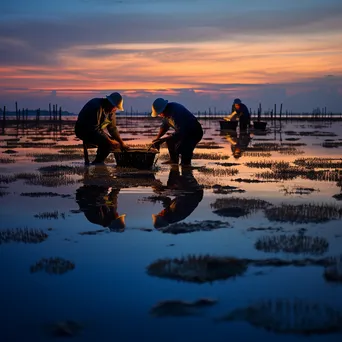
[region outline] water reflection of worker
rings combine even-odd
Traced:
[[[155,188],[154,191],[162,195],[164,192],[168,192],[174,190],[175,197],[173,200],[163,201],[164,209],[157,214],[153,214],[152,217],[154,227],[158,229],[183,220],[189,216],[197,207],[203,198],[203,187],[199,185],[194,176],[191,168],[182,167],[182,173],[180,173],[179,166],[172,166],[169,175],[166,187]]]
[[[233,156],[235,159],[239,159],[247,148],[251,140],[251,136],[250,133],[245,132],[241,132],[238,136],[236,132],[230,132],[232,133],[227,133],[225,137],[229,142],[231,145],[231,149]]]
[[[103,185],[96,185],[94,181],[97,177],[96,172],[91,176],[86,172],[83,185],[76,190],[76,200],[81,210],[90,222],[104,227],[108,227],[111,231],[116,231],[120,232],[124,231],[125,225],[125,214],[119,215],[117,211],[118,202],[118,195],[120,191],[120,188],[114,188]],[[103,167],[97,171],[102,172],[97,176],[105,177],[106,169]]]

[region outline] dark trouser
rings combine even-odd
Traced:
[[[190,165],[193,155],[193,151],[198,143],[203,137],[203,131],[201,125],[198,123],[194,128],[186,133],[186,135],[173,137],[167,140],[167,145],[169,152],[170,158],[173,162],[178,164],[179,160],[179,155],[181,155],[181,163],[184,165]]]
[[[75,131],[76,136],[80,139],[86,144],[90,144],[95,145],[98,147],[96,157],[93,163],[101,163],[105,161],[105,160],[108,156],[113,148],[112,144],[110,143],[108,139],[111,138],[104,132],[103,131],[103,135],[99,133],[95,132],[86,132],[76,126]]]
[[[239,121],[240,129],[241,130],[246,131],[250,124],[250,119],[249,117],[247,118],[243,116],[241,116]]]

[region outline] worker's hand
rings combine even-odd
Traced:
[[[120,145],[121,152],[122,151],[127,151],[129,148],[123,141]]]
[[[156,148],[158,150],[159,150],[161,145],[173,136],[171,135],[169,136],[168,136],[161,138],[152,140],[152,143],[151,147]]]
[[[118,150],[120,149],[120,145],[119,144],[116,140],[110,139],[108,139],[111,145],[111,149],[114,150]]]
[[[149,148],[149,152],[150,151],[153,149],[157,150],[158,152],[160,148],[159,139],[155,139],[153,140],[152,141],[152,142]]]

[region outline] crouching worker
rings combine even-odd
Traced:
[[[75,127],[75,133],[77,137],[87,144],[92,144],[98,146],[96,157],[92,164],[102,164],[108,156],[110,152],[116,149],[127,150],[128,148],[122,140],[116,126],[116,110],[123,111],[123,98],[119,93],[115,92],[105,98],[93,98],[86,103],[80,112]],[[107,128],[109,135],[103,130]]]
[[[190,166],[193,155],[193,152],[196,146],[203,137],[203,131],[201,125],[197,119],[189,110],[179,103],[173,102],[169,102],[162,98],[157,98],[153,103],[151,117],[162,117],[163,119],[158,135],[152,142],[157,148],[158,141],[169,129],[171,127],[176,131],[166,139],[169,154],[170,159],[162,164],[179,164],[179,157],[181,154],[181,165]]]

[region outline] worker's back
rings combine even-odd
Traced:
[[[187,130],[191,130],[197,126],[200,125],[197,119],[187,108],[180,104],[175,102],[170,102],[167,106],[164,112],[165,117],[164,119],[170,126],[174,128],[176,132],[182,132]]]

